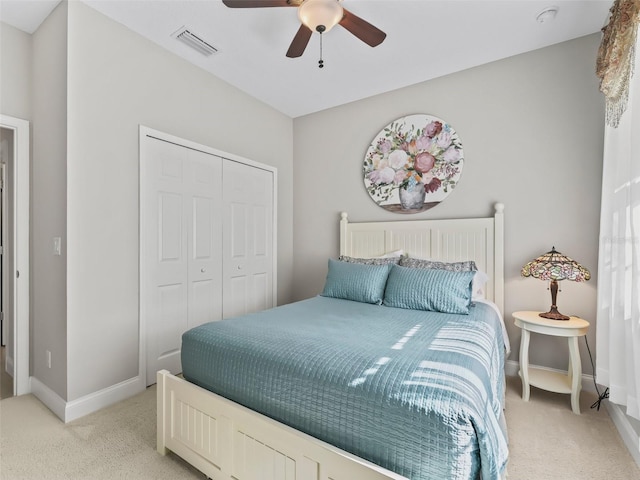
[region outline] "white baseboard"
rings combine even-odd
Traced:
[[[57,416],[64,421],[64,417],[66,404],[65,400],[43,383],[35,377],[30,377],[31,393],[35,396]]]
[[[592,375],[582,374],[582,390],[594,393],[597,393],[595,388],[594,379]],[[505,372],[507,376],[518,376],[519,368],[519,362],[514,360],[507,360],[505,367]],[[560,370],[536,365],[530,365],[531,367],[563,374],[567,375],[567,371]],[[604,387],[598,387],[601,388],[604,390]]]
[[[140,393],[145,390],[146,385],[141,377],[134,377],[127,380],[99,391],[69,402],[67,401],[64,421],[66,423],[106,407]]]
[[[69,422],[128,398],[144,391],[146,387],[145,383],[141,377],[135,377],[99,391],[69,402],[65,401],[61,397],[35,377],[31,377],[31,392],[55,414],[65,423]]]
[[[607,400],[608,401],[603,402],[606,408],[627,448],[640,468],[640,432],[636,431],[621,407]]]

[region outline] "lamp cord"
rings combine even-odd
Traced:
[[[595,368],[593,359],[591,351],[588,342],[586,334],[584,337],[591,363],[592,367],[593,375],[593,380],[596,391],[598,395],[598,399],[592,404],[590,408],[596,408],[598,412],[603,400],[609,398],[609,388],[607,387],[604,392],[600,393],[596,380]]]

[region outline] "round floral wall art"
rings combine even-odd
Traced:
[[[462,173],[464,158],[462,145],[455,130],[446,122],[434,116],[422,114],[417,114],[403,117],[392,122],[376,135],[368,148],[364,161],[364,184],[371,198],[381,207],[397,213],[418,213],[434,207],[446,198],[456,186]]]

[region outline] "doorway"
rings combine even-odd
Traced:
[[[6,182],[7,167],[13,155],[13,131],[5,128],[0,128],[0,399],[8,398],[13,396],[13,369],[7,366],[7,357],[12,358],[8,350],[12,350],[12,344],[7,349],[7,342],[10,336],[9,326],[9,318],[5,318],[5,311],[12,311],[10,294],[8,294],[9,284],[7,277],[8,271],[8,255],[3,254],[5,249],[11,250],[7,238],[9,231],[7,210],[8,204],[6,196],[9,192],[5,186]]]
[[[1,302],[2,338],[3,343],[2,352],[2,373],[7,373],[13,382],[10,387],[12,395],[21,395],[30,392],[29,367],[29,162],[29,122],[24,120],[0,114],[0,150],[4,181],[2,185],[2,243],[0,252],[2,268]],[[1,391],[3,399],[9,392]],[[4,378],[1,388],[5,389]]]

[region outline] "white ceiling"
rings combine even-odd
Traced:
[[[387,33],[386,41],[372,49],[338,25],[323,36],[324,69],[318,69],[319,35],[315,32],[303,56],[294,60],[284,56],[299,26],[296,8],[229,9],[217,0],[81,0],[90,6],[171,51],[293,118],[455,72],[599,31],[606,22],[612,0],[505,0],[501,1],[471,0],[343,0],[344,7]],[[31,34],[60,1],[56,0],[0,0],[0,19]],[[184,26],[220,50],[217,54],[205,57],[172,38],[170,34]],[[538,14],[551,5],[559,8],[554,21],[541,23],[535,20]]]

